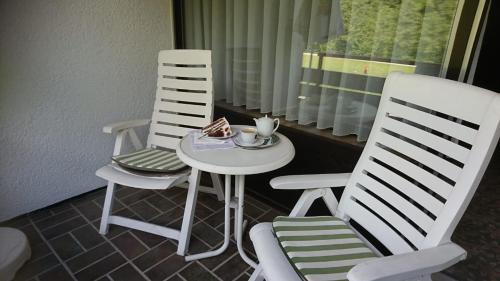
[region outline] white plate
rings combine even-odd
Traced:
[[[232,127],[231,126],[231,130],[232,134],[228,136],[220,137],[216,137],[204,136],[201,138],[217,139],[226,139],[234,137],[236,134],[237,136],[238,131]]]
[[[265,139],[259,138],[253,143],[249,144],[250,143],[244,143],[241,139],[240,135],[239,135],[235,137],[234,136],[233,140],[236,145],[242,147],[256,147],[262,145],[265,141]]]

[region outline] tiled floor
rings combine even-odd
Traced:
[[[234,241],[232,241],[228,250],[222,256],[186,263],[183,258],[176,255],[176,241],[113,225],[106,236],[102,236],[97,232],[99,225],[105,190],[102,189],[17,218],[2,224],[19,228],[28,235],[32,249],[32,258],[18,273],[15,280],[61,281],[66,280],[216,280],[248,280],[251,269],[238,255]],[[117,199],[114,206],[114,213],[144,220],[159,224],[174,226],[180,228],[183,212],[183,206],[186,196],[186,190],[181,188],[159,191],[143,190],[123,187],[116,190]],[[190,248],[191,254],[219,247],[223,241],[223,203],[216,200],[215,196],[199,193]],[[277,215],[283,214],[246,195],[245,214],[251,228],[257,221],[268,221]],[[250,240],[246,237],[244,245],[250,256],[255,257]]]
[[[33,252],[31,260],[17,273],[16,280],[60,281],[71,280],[241,280],[247,280],[251,270],[240,258],[233,240],[229,249],[221,256],[188,263],[175,254],[176,248],[175,241],[117,226],[111,226],[108,234],[104,237],[97,233],[105,191],[102,189],[0,224],[19,228],[28,235]],[[453,235],[452,240],[469,251],[467,259],[444,271],[457,280],[500,280],[500,221],[498,217],[500,205],[500,155],[497,154],[487,170],[475,196]],[[186,189],[176,188],[164,191],[141,190],[123,187],[118,190],[114,209],[115,213],[138,218],[160,224],[180,227],[186,193]],[[200,193],[194,223],[190,251],[194,253],[216,248],[222,243],[223,219],[223,204],[216,200],[214,196]],[[260,221],[271,221],[274,217],[283,213],[247,195],[245,214],[250,227]],[[244,245],[250,255],[253,256],[251,243],[247,236]]]

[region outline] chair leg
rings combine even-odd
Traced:
[[[189,180],[189,184],[187,198],[185,205],[185,209],[182,224],[181,230],[178,242],[177,254],[184,257],[186,253],[189,246],[189,240],[190,240],[192,224],[194,216],[197,198],[199,186],[201,171],[193,168],[190,175]]]
[[[219,201],[223,201],[224,199],[224,192],[223,188],[219,175],[214,173],[210,173],[213,185],[213,187],[215,190],[217,197]]]
[[[109,217],[111,214],[113,203],[114,192],[115,190],[116,184],[113,182],[108,182],[105,199],[103,206],[103,210],[101,220],[100,226],[99,233],[104,235],[108,232],[109,226]]]
[[[261,265],[258,265],[258,266],[253,272],[249,279],[249,281],[263,281],[265,278]]]

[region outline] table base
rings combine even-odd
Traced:
[[[224,241],[222,246],[215,250],[197,254],[191,255],[185,257],[186,261],[190,261],[200,259],[216,256],[221,254],[228,248],[230,240],[230,209],[232,208],[235,210],[234,227],[237,248],[240,255],[245,262],[256,269],[257,265],[252,259],[245,254],[243,247],[242,242],[243,233],[247,222],[243,220],[244,200],[244,175],[235,175],[235,196],[231,198],[231,175],[225,175],[225,196],[224,219]]]

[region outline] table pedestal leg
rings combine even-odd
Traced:
[[[242,226],[242,228],[243,234],[246,230],[246,228],[248,224],[248,221],[246,220],[244,220]]]
[[[225,179],[225,194],[224,201],[225,199],[224,216],[224,241],[223,245],[219,248],[215,250],[198,254],[186,256],[184,260],[189,261],[205,258],[216,256],[224,252],[228,248],[230,239],[230,220],[231,186],[231,176],[226,174]]]
[[[230,237],[230,209],[232,206],[235,210],[234,227],[234,232],[238,251],[243,260],[255,269],[258,265],[249,257],[248,257],[244,251],[242,242],[244,230],[247,224],[247,220],[243,220],[244,202],[244,175],[239,175],[235,176],[235,197],[231,199],[231,175],[225,175],[225,205],[224,209],[225,213],[224,222],[224,242],[222,246],[215,250],[188,256],[185,257],[186,261],[190,261],[205,258],[212,257],[221,254],[228,248]]]
[[[237,244],[237,248],[240,255],[245,262],[254,268],[257,268],[257,264],[250,258],[245,254],[242,243],[243,237],[243,231],[244,223],[243,219],[244,207],[244,175],[237,175],[235,179],[236,183],[238,195],[237,193],[238,200],[237,205],[238,213],[236,217],[235,215],[235,220],[237,220],[236,225],[239,230],[235,230],[235,235]]]

